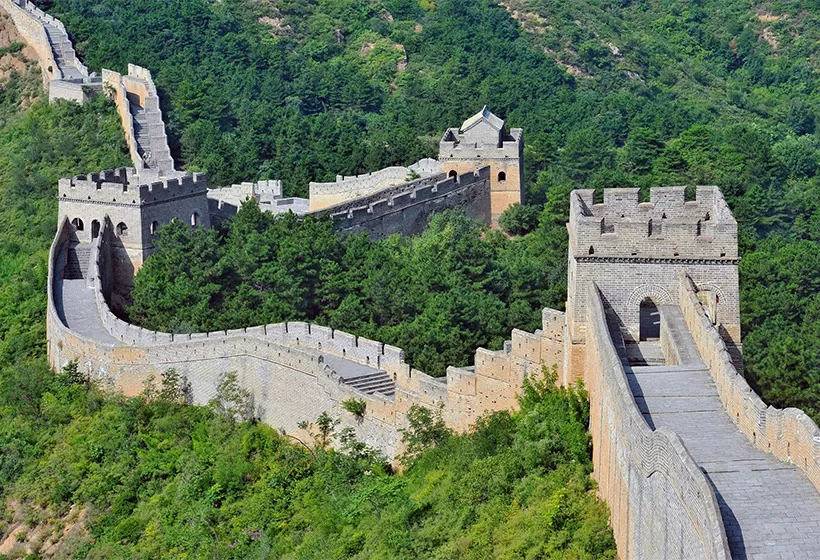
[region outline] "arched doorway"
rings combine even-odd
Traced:
[[[127,225],[123,222],[121,222],[117,224],[116,228],[116,232],[118,236],[123,236],[127,235],[128,229]]]
[[[457,178],[457,173],[455,170],[452,170],[448,172],[448,177],[453,178]]]
[[[93,220],[91,225],[91,229],[92,239],[96,239],[99,235],[100,229],[100,222],[97,220]]]
[[[642,341],[656,340],[660,339],[660,313],[656,304],[651,298],[647,297],[640,302],[640,320],[639,324],[640,334],[639,339]]]
[[[75,227],[75,231],[83,231],[84,229],[84,224],[82,220],[78,216],[71,221],[71,224]]]

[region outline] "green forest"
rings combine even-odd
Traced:
[[[502,5],[483,0],[170,0],[42,0],[36,4],[64,21],[85,64],[124,71],[129,61],[150,68],[158,85],[174,155],[186,169],[207,171],[214,186],[267,178],[282,179],[289,194],[306,195],[308,183],[436,156],[438,137],[486,104],[511,126],[524,128],[527,205],[509,210],[504,223],[511,237],[485,231],[457,212],[437,216],[422,236],[379,241],[335,236],[327,220],[273,219],[251,204],[222,229],[194,230],[173,224],[160,230],[159,249],[138,274],[131,317],[148,326],[181,332],[286,320],[311,320],[402,346],[415,366],[432,374],[469,362],[476,346],[498,347],[512,328],[537,329],[541,306],[560,308],[565,297],[567,194],[574,188],[710,184],[721,187],[740,225],[743,349],[747,376],[769,404],[800,407],[820,421],[820,198],[817,77],[820,13],[814,4],[798,0],[747,1],[507,0]],[[219,401],[206,408],[180,405],[172,371],[137,399],[103,392],[71,366],[54,375],[45,358],[45,289],[48,248],[56,228],[56,184],[59,177],[128,164],[115,108],[101,97],[83,106],[44,101],[39,73],[30,61],[27,71],[4,71],[0,91],[0,499],[0,540],[30,549],[7,557],[50,558],[614,558],[605,505],[594,499],[584,390],[553,389],[547,379],[530,382],[521,399],[521,412],[489,415],[469,435],[452,435],[433,414],[415,411],[402,474],[395,473],[376,453],[335,429],[332,417],[313,419],[314,440],[300,441],[257,423],[235,421]],[[0,57],[24,59],[19,44],[1,46]],[[185,259],[193,251],[209,251],[210,259]]]

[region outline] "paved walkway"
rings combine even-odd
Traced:
[[[638,405],[652,429],[664,426],[674,430],[680,437],[713,486],[719,504],[734,560],[783,559],[820,559],[820,495],[805,475],[794,466],[782,463],[773,456],[754,448],[725,412],[710,374],[701,360],[678,307],[663,306],[662,312],[669,322],[682,356],[682,366],[627,366],[627,377]]]
[[[90,244],[73,244],[63,250],[69,251],[69,263],[74,262],[73,269],[68,273],[72,266],[61,266],[54,275],[57,279],[54,294],[56,310],[61,320],[76,334],[107,344],[124,344],[122,341],[112,336],[102,322],[97,309],[93,287],[89,287],[87,282],[90,248]],[[395,384],[391,376],[383,370],[324,352],[319,352],[326,363],[332,367],[342,378],[345,383],[368,394],[380,393],[391,398],[395,392]],[[77,279],[63,279],[63,276],[83,276]]]

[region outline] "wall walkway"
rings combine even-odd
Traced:
[[[779,461],[772,455],[755,448],[731,420],[722,405],[717,388],[706,366],[701,359],[694,341],[678,306],[661,306],[663,321],[678,356],[682,357],[678,366],[626,366],[627,379],[638,406],[649,426],[656,430],[666,428],[678,434],[714,489],[733,559],[814,559],[820,552],[820,496],[806,476],[794,465]]]

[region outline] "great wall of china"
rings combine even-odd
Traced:
[[[594,473],[600,496],[608,502],[620,557],[631,559],[816,558],[820,547],[820,430],[802,410],[767,407],[742,376],[737,265],[737,224],[717,187],[698,187],[696,199],[687,201],[684,187],[652,188],[649,202],[641,202],[637,189],[609,189],[600,203],[589,190],[573,191],[571,198],[567,312],[544,309],[542,329],[533,333],[514,331],[502,351],[477,350],[472,368],[449,367],[445,378],[433,378],[408,366],[400,349],[321,326],[294,322],[207,333],[181,334],[153,332],[125,322],[116,315],[118,291],[127,290],[134,272],[150,254],[155,229],[175,217],[199,227],[230,216],[244,199],[254,197],[270,210],[310,207],[310,201],[284,201],[278,182],[243,183],[228,189],[208,189],[205,175],[176,172],[166,143],[156,89],[148,71],[132,65],[126,77],[103,70],[103,79],[119,110],[135,167],[61,180],[58,230],[49,255],[48,300],[48,353],[54,369],[75,358],[93,378],[131,395],[141,392],[144,380],[173,366],[190,381],[194,403],[208,403],[225,371],[236,371],[243,386],[252,392],[256,415],[271,425],[291,432],[326,410],[356,430],[360,438],[392,457],[400,447],[399,430],[411,405],[441,407],[445,422],[456,430],[466,430],[485,412],[512,408],[524,377],[555,366],[562,384],[583,380],[590,394]],[[523,134],[518,128],[506,133],[503,122],[485,109],[443,135],[437,168],[427,161],[423,172],[396,170],[319,185],[334,198],[320,203],[343,231],[365,231],[376,237],[395,231],[416,232],[431,211],[466,203],[473,216],[491,224],[510,203],[521,200]],[[61,24],[23,0],[0,0],[22,35],[37,50],[52,99],[71,96],[60,82],[67,62],[80,64],[47,27],[64,30]],[[355,397],[367,402],[364,417],[356,418],[341,408],[342,400]]]

